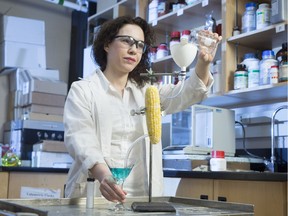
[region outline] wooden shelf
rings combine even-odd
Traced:
[[[281,23],[268,26],[262,29],[256,30],[238,35],[228,38],[227,41],[236,44],[241,45],[247,47],[263,50],[267,49],[271,49],[271,47],[280,47],[283,42],[283,38],[287,37],[287,23],[283,22]]]
[[[149,23],[156,28],[156,32],[169,32],[177,30],[181,31],[185,29],[193,29],[205,25],[205,19],[206,19],[205,15],[213,11],[213,17],[217,20],[221,20],[221,0],[217,0],[209,1],[209,4],[203,7],[202,4],[202,0],[198,0],[193,4],[185,7],[175,12],[171,12],[159,17],[155,20]]]
[[[282,102],[287,101],[287,92],[288,94],[287,82],[284,82],[276,84],[260,86],[256,87],[239,90],[233,90],[223,94],[224,95],[211,95],[205,100],[200,104],[226,108],[236,108],[254,105],[261,104],[276,102]]]
[[[114,9],[120,6],[124,6],[131,9],[135,11],[136,6],[135,4],[135,0],[123,0],[106,9],[89,17],[88,19],[88,23],[93,24],[97,23],[96,22],[99,18],[103,19],[107,19],[107,20],[115,18],[114,15]]]
[[[270,103],[287,101],[287,82],[270,85],[261,86],[239,90],[228,90],[230,81],[228,79],[235,69],[237,62],[234,45],[239,45],[239,52],[238,56],[242,56],[243,53],[250,51],[260,51],[280,47],[287,36],[287,21],[268,26],[262,29],[256,30],[231,37],[230,31],[235,23],[235,2],[218,0],[208,1],[197,0],[194,4],[189,5],[175,12],[171,12],[159,17],[155,20],[150,22],[160,40],[167,40],[167,35],[172,31],[176,30],[181,31],[185,29],[197,29],[205,25],[206,14],[213,12],[213,16],[217,21],[222,23],[222,30],[223,42],[222,46],[218,47],[216,59],[221,55],[223,72],[226,74],[225,87],[225,92],[218,95],[216,94],[211,95],[201,104],[226,108],[233,108]],[[137,9],[145,11],[145,6],[136,6],[139,1],[131,0],[122,0],[107,9],[88,18],[88,25],[92,26],[96,24],[98,19],[102,18],[107,19],[113,19],[115,15],[119,15],[119,8],[120,12],[124,8],[125,12],[137,13]],[[152,69],[157,73],[170,73],[179,69],[173,60],[171,55],[157,60],[152,63]],[[242,5],[249,0],[240,3],[239,14],[246,8]],[[196,60],[189,67],[194,68]],[[207,1],[209,5],[202,5],[206,3]]]

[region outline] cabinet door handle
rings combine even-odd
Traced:
[[[200,199],[204,200],[208,200],[208,195],[200,195]]]
[[[222,201],[225,202],[227,201],[227,198],[225,197],[218,196],[218,201]]]

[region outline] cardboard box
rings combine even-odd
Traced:
[[[39,113],[30,112],[28,113],[24,113],[21,118],[23,120],[33,120],[44,121],[48,121],[63,122],[63,115],[55,115]]]
[[[42,167],[61,168],[68,168],[72,165],[73,159],[68,153],[49,152],[39,151],[34,152],[33,150],[31,158],[32,160],[32,167]]]
[[[31,112],[40,113],[56,115],[63,115],[64,112],[64,108],[62,107],[49,106],[33,104],[26,107],[24,107],[22,113],[27,113]]]
[[[14,69],[9,70],[5,70],[0,74],[8,74],[9,78],[9,90],[12,91],[18,91],[18,90],[22,91],[24,83],[29,82],[32,78],[30,77],[38,77],[44,80],[49,80],[49,81],[53,80],[57,82],[57,81],[61,81],[59,79],[59,70],[49,69],[44,69],[40,68],[34,69],[16,68]],[[29,86],[26,87],[29,88]],[[28,88],[27,91],[29,90]]]
[[[25,43],[37,45],[45,45],[45,22],[42,20],[31,19],[19,17],[3,15],[0,15],[0,42],[6,41],[22,43]]]
[[[31,80],[29,81],[30,82],[25,84],[29,86],[24,86],[23,91],[23,95],[30,93],[28,92],[34,92],[32,91],[39,92],[48,93],[52,94],[67,95],[67,90],[68,88],[67,83],[63,82],[64,81],[51,80],[43,79],[39,77],[30,77]]]
[[[64,143],[64,141],[48,140],[43,140],[42,142],[34,144],[33,146],[33,150],[34,152],[38,151],[53,152],[57,152],[68,153],[68,152]]]
[[[33,68],[46,68],[46,49],[45,45],[40,45],[24,43],[16,42],[5,41],[0,44],[0,70],[2,70],[6,67],[12,67]]]
[[[3,135],[4,139],[4,143],[7,143],[16,150],[22,160],[31,160],[31,153],[33,150],[33,144],[37,143],[41,140],[56,140],[63,141],[64,137],[64,124],[60,122],[45,121],[25,120],[18,120],[16,121],[9,121],[4,124],[4,131]]]
[[[40,92],[36,92],[32,91],[34,92],[29,92],[27,96],[28,96],[28,100],[26,104],[23,104],[23,106],[34,104],[44,105],[60,107],[64,107],[66,96],[64,95],[52,94]]]

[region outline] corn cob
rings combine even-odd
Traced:
[[[162,124],[161,119],[161,110],[159,92],[156,86],[151,86],[147,88],[145,95],[146,118],[146,119],[148,131],[148,134],[150,138],[150,142],[153,144],[156,144],[160,142],[161,136],[161,128]]]

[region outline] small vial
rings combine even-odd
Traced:
[[[210,166],[210,170],[213,171],[226,171],[227,167],[227,165],[225,157],[225,152],[223,151],[219,151],[213,150],[211,153]]]
[[[93,178],[87,178],[87,191],[86,204],[86,208],[92,209],[93,207],[94,209],[94,183],[95,179]]]

